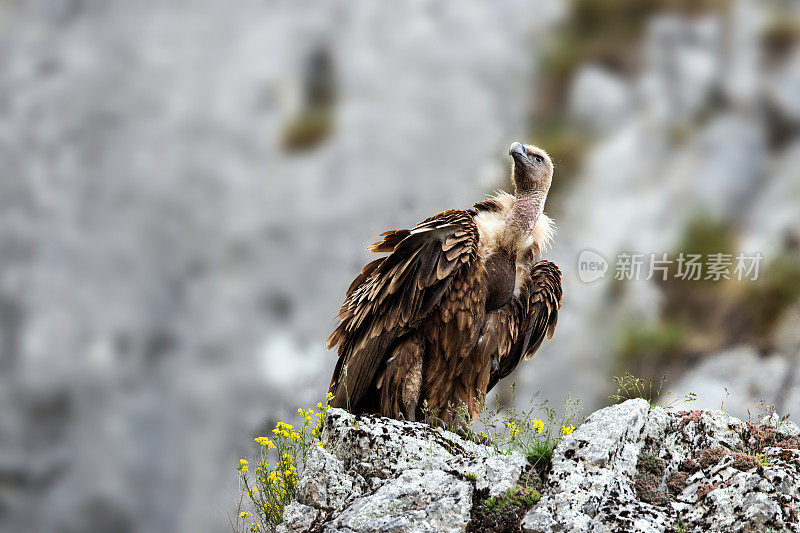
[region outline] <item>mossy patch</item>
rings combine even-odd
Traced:
[[[800,436],[795,436],[788,439],[784,439],[779,441],[775,443],[775,447],[776,446],[783,449],[789,449],[800,450]]]
[[[682,471],[675,471],[667,478],[667,488],[668,492],[673,498],[682,493],[686,486],[689,473]]]
[[[660,487],[661,479],[649,472],[637,472],[634,483],[637,496],[640,501],[654,505],[664,505],[669,501],[669,497],[665,490]]]
[[[713,447],[704,449],[698,460],[700,467],[705,470],[718,463],[728,454],[728,450],[722,447]]]
[[[755,424],[750,421],[746,421],[740,432],[740,435],[744,444],[744,451],[748,454],[754,456],[763,453],[764,449],[769,447],[776,446],[779,436],[776,428],[769,426],[764,426]]]
[[[533,489],[541,493],[543,489],[543,478],[535,468],[530,468],[523,473],[519,480],[518,484],[529,489]]]
[[[655,505],[665,505],[669,500],[669,496],[666,490],[661,486],[666,464],[664,460],[658,457],[651,450],[643,450],[640,454],[637,463],[634,485],[638,499],[641,501]]]
[[[737,469],[741,471],[747,471],[759,467],[761,464],[760,460],[756,457],[741,452],[737,452],[733,454],[734,459],[732,466]]]
[[[647,451],[643,451],[640,455],[637,464],[637,471],[643,471],[648,472],[659,477],[663,476],[665,468],[665,461],[662,459],[656,456],[651,452]]]
[[[517,485],[496,497],[488,497],[488,489],[475,492],[473,498],[473,510],[471,519],[468,525],[468,532],[522,532],[521,521],[525,514],[542,497],[536,488]]]

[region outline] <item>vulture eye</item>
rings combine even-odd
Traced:
[[[536,162],[536,163],[540,163],[540,164],[544,162],[544,158],[541,155],[535,154],[534,153],[533,157]]]

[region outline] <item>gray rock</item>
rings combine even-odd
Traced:
[[[314,446],[310,451],[306,461],[306,468],[303,476],[298,482],[298,501],[318,509],[332,511],[341,509],[349,498],[358,497],[362,492],[362,487],[366,484],[361,476],[354,477],[347,474],[341,461],[335,456],[323,449]]]
[[[297,502],[292,502],[284,508],[283,517],[283,523],[279,525],[277,529],[278,533],[299,533],[307,531],[310,529],[318,515],[319,511],[307,505]]]
[[[347,469],[357,472],[366,479],[374,478],[385,479],[410,468],[437,469],[447,470],[453,467],[459,457],[486,457],[491,453],[485,448],[451,433],[424,424],[403,422],[379,417],[367,416],[356,417],[341,409],[331,409],[326,420],[325,435],[325,447],[341,460]]]
[[[570,435],[563,437],[556,447],[539,501],[525,514],[521,526],[527,533],[616,531],[665,532],[679,524],[688,531],[800,531],[800,450],[775,447],[755,450],[744,447],[745,423],[722,410],[679,411],[653,407],[645,400],[635,399],[594,412]],[[485,494],[496,496],[515,486],[530,467],[522,453],[505,454],[424,424],[398,421],[372,416],[355,416],[339,409],[329,410],[322,437],[324,449],[311,449],[299,480],[296,501],[286,508],[280,533],[297,533],[308,530],[349,533],[374,531],[417,532],[464,532]],[[773,416],[763,418],[758,425],[773,428],[786,439],[800,433],[796,425]],[[757,461],[743,451],[758,455]]]
[[[777,429],[778,434],[783,438],[788,439],[800,435],[800,426],[790,421],[786,421],[777,425]]]
[[[309,452],[305,469],[299,479],[296,499],[300,506],[287,507],[284,516],[286,531],[301,531],[324,512],[324,531],[447,531],[466,531],[472,507],[472,496],[475,489],[488,489],[489,495],[497,495],[515,486],[529,465],[521,453],[501,454],[492,448],[468,441],[452,433],[420,423],[403,422],[374,416],[356,416],[339,409],[329,409],[322,438],[323,448],[315,447]],[[467,475],[475,475],[475,480],[469,480]]]
[[[620,506],[632,506],[637,503],[629,483],[624,483],[621,478],[628,479],[634,475],[639,451],[639,439],[645,427],[649,406],[647,401],[639,399],[630,401],[595,412],[575,431],[561,441],[555,450],[547,487],[549,491],[523,520],[523,527],[526,532],[541,532],[559,529],[566,531],[591,531],[596,525],[594,519],[621,511]],[[614,503],[608,498],[608,494],[619,494]],[[635,513],[644,517],[647,513]]]
[[[528,465],[527,459],[520,454],[513,454],[509,455],[500,455],[468,460],[466,464],[461,471],[467,473],[474,473],[477,478],[474,486],[478,489],[489,489],[489,496],[496,496],[509,489],[513,488]]]
[[[373,531],[456,532],[466,531],[472,505],[472,488],[469,482],[460,480],[454,476],[439,470],[428,470],[412,469],[402,473],[399,477],[385,483],[374,493],[358,500],[346,509],[325,528],[325,532],[369,532]]]
[[[763,452],[770,465],[741,470],[733,451],[742,449],[741,421],[722,411],[669,411],[659,408],[650,409],[645,400],[630,400],[624,403],[598,411],[556,447],[544,497],[526,514],[522,525],[525,532],[568,531],[668,531],[678,523],[692,531],[800,531],[800,519],[795,510],[800,503],[800,451],[770,448]],[[654,505],[642,500],[637,494],[638,460],[643,449],[663,460],[664,472],[656,489],[666,490],[666,482],[685,460],[699,458],[704,450],[717,447],[731,451],[721,451],[717,460],[698,463],[699,470],[687,478],[686,488],[672,500],[666,499],[662,505]],[[786,432],[794,432],[796,425],[786,422]]]

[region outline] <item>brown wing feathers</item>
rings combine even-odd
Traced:
[[[493,359],[492,371],[487,392],[493,388],[499,380],[510,374],[523,359],[529,359],[538,349],[544,340],[552,337],[556,325],[562,297],[561,272],[554,263],[547,261],[538,261],[531,269],[524,281],[519,296],[512,299],[505,307],[490,315],[485,326],[481,342],[484,353],[490,353]]]
[[[411,332],[440,303],[463,266],[474,260],[477,254],[478,233],[470,211],[450,210],[430,218],[410,230],[399,230],[384,232],[382,240],[371,245],[367,250],[391,254],[367,265],[351,285],[339,314],[341,323],[328,340],[328,348],[339,346],[339,358],[329,390],[335,395],[332,406],[355,408],[374,381],[377,369],[386,358],[394,342]]]

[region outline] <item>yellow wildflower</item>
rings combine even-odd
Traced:
[[[324,449],[322,442],[317,442],[316,445],[318,447],[321,449]]]
[[[515,422],[511,421],[513,422],[507,422],[507,426],[509,438],[512,442],[519,435],[520,431],[519,427],[517,426]]]
[[[542,420],[538,419],[534,419],[533,422],[533,426],[536,431],[540,434],[542,433],[544,428],[544,424]]]
[[[318,402],[317,405],[316,405],[318,409],[322,409],[323,407],[322,403],[320,402]]]
[[[264,436],[260,436],[262,437],[257,437],[254,439],[260,446],[265,447],[268,449],[272,449],[276,447],[275,446],[273,442],[268,438]]]
[[[573,426],[565,426],[563,427],[562,428],[562,434],[566,436],[566,435],[570,435],[575,429],[575,427]]]
[[[274,434],[285,439],[286,439],[290,438],[290,434],[287,430],[280,428],[276,428],[272,430]]]
[[[328,392],[326,395],[326,399],[329,403],[334,397],[334,395],[332,393]]]
[[[238,469],[239,471],[243,472],[247,472],[248,470],[248,461],[244,459],[240,459],[240,463]]]
[[[239,513],[239,518],[251,517],[252,515],[252,513],[248,511],[244,511]]]
[[[256,532],[260,531],[261,528],[259,524],[257,523],[253,523],[250,528],[251,533],[252,532]]]

